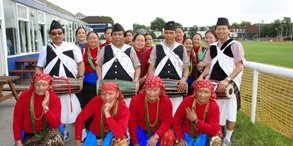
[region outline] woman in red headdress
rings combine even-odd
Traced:
[[[165,93],[165,86],[163,82],[160,77],[156,76],[149,76],[146,80],[144,84],[140,93],[133,97],[130,104],[130,113],[131,113],[129,125],[129,129],[131,141],[132,145],[149,146],[154,146],[158,144],[162,146],[172,146],[175,139],[173,131],[170,129],[173,122],[172,113],[172,104],[170,99]]]
[[[102,91],[101,96],[97,96],[92,99],[85,107],[78,116],[76,120],[75,127],[75,134],[76,146],[81,145],[82,132],[83,126],[86,120],[91,116],[93,116],[93,120],[90,125],[89,129],[84,145],[101,145],[105,143],[108,143],[112,145],[119,144],[123,143],[123,144],[127,143],[126,133],[130,116],[130,112],[125,103],[124,98],[117,83],[111,82],[105,82],[102,84],[101,91]]]
[[[29,145],[41,146],[46,145],[64,145],[63,136],[57,127],[61,124],[60,120],[61,116],[61,106],[59,98],[53,91],[51,86],[53,81],[50,75],[43,73],[41,74],[36,74],[32,80],[31,84],[29,89],[22,92],[19,97],[15,106],[13,118],[13,132],[16,146]]]
[[[178,140],[178,146],[193,145],[194,143],[203,145],[207,145],[208,137],[213,137],[221,134],[220,130],[219,119],[220,114],[219,112],[219,108],[215,100],[216,96],[213,85],[210,81],[206,80],[198,80],[194,85],[194,90],[193,94],[185,98],[180,105],[177,110],[174,117],[174,131],[176,136]],[[220,137],[211,138],[210,145],[220,145],[221,141]]]

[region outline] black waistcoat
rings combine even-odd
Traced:
[[[50,74],[52,76],[59,76],[59,71],[60,65],[64,65],[63,66],[65,70],[66,76],[69,77],[74,78],[74,76],[65,65],[61,64],[61,59],[60,61],[59,57],[56,63],[53,67],[51,71],[47,74]],[[47,47],[47,52],[45,69],[49,63],[57,56],[53,49],[53,48],[51,48],[48,44]],[[64,51],[63,54],[73,59],[74,59],[74,57],[73,50],[67,50],[69,51]],[[55,47],[54,46],[51,42],[51,46],[52,46]]]
[[[228,76],[223,70],[220,66],[218,60],[213,67],[211,72],[210,79],[219,81],[223,80]],[[216,57],[217,55],[217,47],[216,45],[212,45],[210,48],[210,55],[212,59]],[[225,49],[223,53],[228,56],[233,58],[234,57],[231,49],[231,45],[234,43],[231,44]],[[234,40],[232,39],[227,40],[225,43],[224,43],[220,49],[221,50],[222,50],[232,41]]]
[[[180,78],[175,69],[175,68],[169,58],[166,63],[162,69],[158,76],[162,78],[167,78],[179,80]],[[156,54],[157,58],[156,60],[155,67],[159,66],[158,65],[161,61],[166,55],[161,44],[157,44],[159,45],[156,45]],[[183,59],[183,55],[184,49],[182,45],[180,45],[174,49],[173,52],[178,55],[181,60]]]
[[[132,81],[132,79],[124,69],[121,64],[118,60],[119,59],[115,59],[115,60],[106,74],[104,78],[105,79],[117,79],[121,80]],[[111,60],[114,56],[113,51],[111,47],[111,45],[106,45],[104,49],[105,50],[104,55],[104,63],[105,63]],[[124,51],[124,52],[126,55],[130,57],[131,46]]]

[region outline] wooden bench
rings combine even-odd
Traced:
[[[13,70],[9,72],[13,75],[17,75],[20,76],[20,80],[21,82],[23,78],[23,74],[26,73],[30,73],[31,75],[31,77],[33,77],[35,72],[35,70],[27,69],[15,69],[17,70]]]
[[[2,91],[2,94],[0,95],[1,99],[0,97],[0,102],[10,98],[14,96],[12,92],[8,91]]]
[[[16,101],[18,97],[18,94],[15,88],[15,86],[13,82],[14,81],[20,78],[17,76],[0,76],[0,102],[7,99],[13,97],[13,95]],[[3,86],[5,85],[8,84],[10,88],[10,91],[3,91]]]
[[[29,89],[29,85],[15,85],[15,88],[18,94],[19,93],[22,91]],[[11,91],[11,89],[7,84],[3,86],[3,91]]]

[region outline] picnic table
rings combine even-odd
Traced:
[[[22,59],[16,60],[15,62],[18,68],[18,69],[13,70],[10,72],[14,75],[19,75],[20,77],[20,82],[23,78],[23,74],[26,73],[30,73],[32,78],[34,75],[35,69],[37,62],[38,59],[36,58],[24,58]]]
[[[20,78],[18,77],[20,76],[0,76],[0,102],[10,98],[14,96],[15,100],[17,100],[18,94],[16,90],[15,86],[13,82],[14,81]],[[10,91],[5,91],[4,92],[3,87],[6,84],[8,84],[10,88]]]

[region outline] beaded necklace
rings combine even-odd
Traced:
[[[100,128],[100,132],[101,136],[100,136],[103,141],[104,138],[104,131],[105,133],[104,128],[104,116],[103,112],[105,107],[104,108],[104,104],[103,103],[101,110],[101,120],[100,124],[101,122]],[[119,103],[118,99],[116,99],[115,104],[114,110],[113,113],[114,118],[116,118],[116,116],[118,109],[118,103]]]
[[[191,127],[190,127],[192,139],[195,140],[194,133],[195,133],[194,129],[195,131],[194,126],[194,122],[191,122]],[[208,102],[205,109],[204,113],[203,122],[205,122],[207,113],[208,113],[209,107],[209,102]],[[195,112],[196,114],[196,98],[194,98],[192,105],[192,112]]]
[[[43,139],[44,136],[47,131],[47,123],[45,119],[46,118],[43,118],[44,113],[42,110],[42,113],[40,117],[38,119],[36,116],[34,110],[34,96],[33,94],[35,93],[32,93],[30,100],[30,117],[32,125],[34,135],[38,140]],[[35,120],[36,122],[36,120],[40,120],[41,118],[43,122],[43,129],[41,133],[37,133],[36,128]]]
[[[87,58],[91,68],[94,70],[96,70],[96,66],[94,64],[92,60],[95,59],[96,60],[98,56],[98,53],[95,58],[93,58],[90,52],[90,48],[88,46],[87,51]]]
[[[158,123],[159,115],[160,105],[159,107],[160,103],[160,99],[158,99],[157,103],[156,114],[156,118],[154,123],[153,124],[150,122],[149,111],[147,97],[145,97],[145,116],[147,129],[148,137],[151,137],[151,127],[155,127],[155,125],[157,130],[158,128]]]

